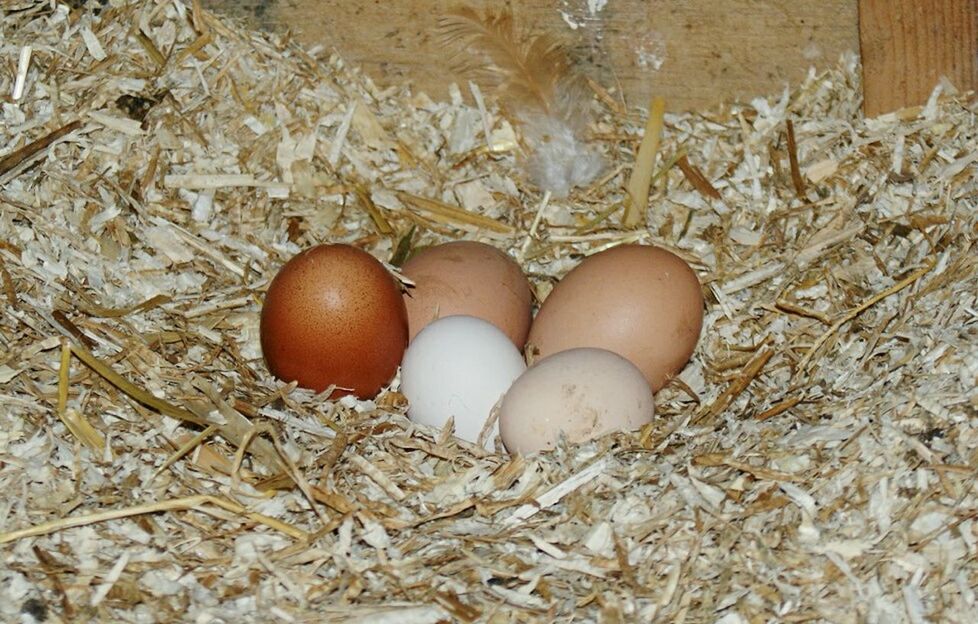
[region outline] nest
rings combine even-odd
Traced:
[[[0,146],[0,403],[0,618],[9,621],[551,622],[972,621],[978,577],[975,475],[978,464],[978,211],[976,102],[944,83],[926,105],[871,120],[861,118],[857,63],[851,57],[789,92],[700,114],[667,115],[642,228],[622,227],[624,188],[641,141],[644,117],[598,87],[590,139],[614,165],[592,185],[557,201],[529,186],[516,158],[517,135],[491,103],[435,102],[402,86],[381,88],[334,56],[250,31],[178,0],[74,8],[44,0],[13,0],[0,9]],[[692,362],[658,397],[659,415],[647,429],[527,457],[489,453],[408,421],[396,383],[374,401],[327,400],[272,380],[262,363],[256,330],[262,292],[278,267],[298,250],[321,241],[349,241],[388,261],[413,246],[462,238],[488,240],[523,261],[540,298],[583,256],[622,242],[652,243],[676,251],[696,268],[709,298],[703,334]]]

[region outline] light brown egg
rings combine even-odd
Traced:
[[[384,266],[368,253],[352,246],[340,244],[324,244],[305,250],[288,261],[271,282],[262,309],[260,327],[261,346],[268,368],[274,376],[286,382],[297,381],[299,386],[321,392],[334,383],[337,387],[330,398],[351,394],[361,398],[371,398],[392,380],[408,342],[407,316],[398,284]]]
[[[454,315],[473,316],[488,321],[504,332],[519,349],[523,348],[530,327],[532,296],[528,280],[517,263],[505,253],[487,244],[468,241],[457,241],[424,249],[409,259],[402,267],[403,274],[415,283],[415,287],[408,289],[404,296],[409,320],[410,336],[412,340],[425,326],[436,319]]]
[[[661,248],[639,245],[621,245],[586,258],[557,284],[544,302],[532,326],[528,341],[540,358],[578,346],[606,349],[626,357],[642,371],[654,391],[661,389],[669,379],[680,371],[693,353],[702,327],[703,299],[700,284],[693,270],[678,256]]]
[[[522,454],[555,448],[561,433],[570,444],[584,442],[615,431],[634,431],[651,422],[654,415],[654,400],[652,391],[643,374],[636,366],[621,356],[603,349],[580,348],[559,352],[537,362],[516,379],[501,401],[499,409],[499,428],[502,441],[509,452]]]

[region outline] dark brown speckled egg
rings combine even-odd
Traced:
[[[385,267],[367,252],[345,244],[322,244],[301,252],[286,263],[271,282],[261,311],[260,336],[262,349],[267,366],[274,376],[286,382],[297,381],[299,386],[321,392],[333,384],[337,387],[330,398],[352,394],[360,398],[372,398],[391,381],[400,363],[408,342],[407,314],[398,283]]]

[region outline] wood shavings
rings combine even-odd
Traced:
[[[392,498],[396,501],[404,499],[406,495],[397,485],[381,471],[361,456],[357,455],[353,455],[350,459],[353,464],[378,485]]]
[[[605,467],[605,462],[599,460],[594,462],[587,468],[579,472],[555,486],[542,495],[535,498],[534,502],[521,506],[506,519],[506,524],[513,525],[520,523],[528,518],[558,502],[569,493],[584,485],[596,477]]]
[[[79,121],[73,121],[50,133],[3,157],[0,161],[0,180],[7,182],[7,174],[29,159],[40,153],[65,136],[82,126]]]
[[[286,187],[282,184],[257,180],[253,176],[245,174],[170,174],[163,177],[163,183],[166,188],[177,189],[217,189],[229,187],[256,187],[267,188]]]
[[[87,24],[82,26],[80,33],[87,49],[89,53],[96,61],[102,61],[106,59],[107,55],[98,39]]]
[[[0,110],[0,492],[0,621],[22,621],[43,606],[50,621],[687,621],[926,621],[970,624],[978,601],[978,495],[974,487],[978,454],[978,284],[974,101],[943,89],[927,105],[869,121],[860,117],[859,69],[852,58],[790,91],[712,111],[666,115],[638,229],[617,223],[630,173],[624,165],[565,198],[535,192],[514,151],[516,135],[488,89],[478,105],[433,101],[402,86],[379,88],[343,60],[243,29],[193,2],[115,2],[98,16],[41,0],[0,7],[0,89],[11,99]],[[619,434],[534,457],[505,457],[411,425],[396,385],[374,401],[327,400],[268,377],[257,341],[261,296],[279,265],[305,247],[323,241],[350,242],[395,265],[417,247],[457,239],[487,240],[522,260],[540,298],[583,257],[628,241],[662,245],[690,262],[708,294],[703,337],[686,371],[657,395],[658,419],[636,435]],[[592,131],[612,162],[633,163],[646,112],[594,102]]]
[[[86,115],[92,120],[108,129],[115,130],[128,135],[139,135],[143,133],[142,127],[137,120],[118,117],[101,111],[91,111]]]
[[[17,71],[14,86],[11,95],[11,99],[16,102],[23,96],[28,71],[33,49],[30,45],[26,45],[21,48],[18,60]]]

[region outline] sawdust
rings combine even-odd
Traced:
[[[261,34],[177,1],[110,3],[99,11],[32,0],[13,0],[0,8],[0,264],[0,619],[7,621],[550,622],[975,621],[978,538],[975,476],[978,465],[978,210],[976,101],[945,86],[923,107],[865,121],[854,58],[784,94],[702,114],[666,115],[644,227],[623,229],[621,208],[645,115],[601,106],[591,136],[614,166],[592,186],[559,201],[529,186],[515,159],[513,130],[494,108],[430,100],[403,87],[381,90],[340,59]],[[301,248],[322,241],[351,241],[388,262],[399,247],[462,238],[487,240],[523,259],[540,298],[581,256],[630,240],[674,249],[695,267],[709,296],[703,338],[684,374],[657,396],[658,420],[645,430],[526,458],[492,454],[408,422],[396,386],[373,401],[327,401],[269,378],[258,347],[257,321],[263,289],[278,267]]]

